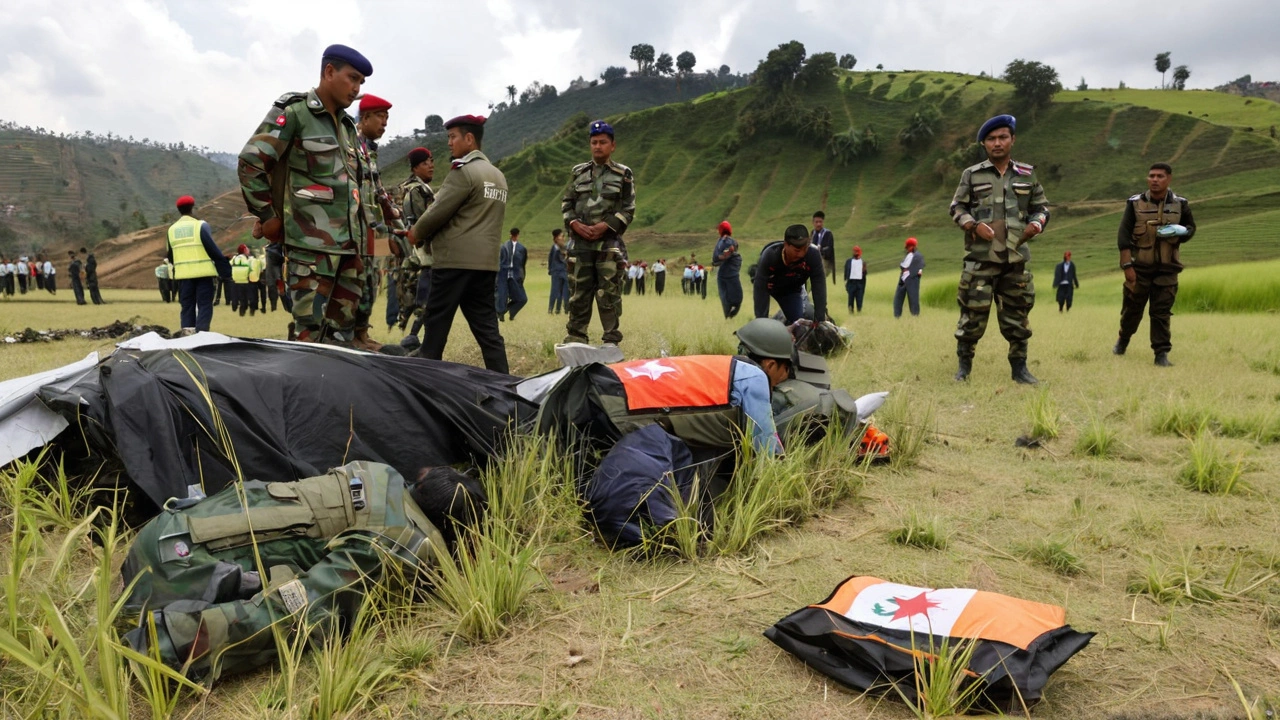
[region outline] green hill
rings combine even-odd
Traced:
[[[779,236],[788,223],[807,223],[813,210],[824,209],[844,259],[855,242],[863,246],[873,270],[889,268],[899,258],[902,239],[914,234],[934,268],[952,268],[962,255],[960,237],[946,212],[959,175],[974,148],[973,134],[984,118],[1015,107],[1011,86],[989,79],[944,72],[843,73],[837,83],[798,96],[804,110],[828,110],[830,132],[871,127],[880,139],[880,152],[843,165],[832,160],[823,142],[801,137],[802,132],[759,130],[746,138],[743,123],[762,89],[754,87],[612,117],[620,141],[616,159],[632,167],[637,177],[638,213],[628,242],[634,257],[710,252],[717,222],[729,218],[744,245],[755,248]],[[1269,241],[1280,218],[1280,143],[1256,129],[1278,109],[1275,103],[1222,96],[1234,111],[1195,112],[1221,100],[1202,93],[1133,90],[1061,94],[1062,100],[1021,119],[1014,157],[1036,165],[1055,213],[1048,233],[1038,241],[1036,264],[1046,269],[1069,248],[1085,272],[1113,267],[1115,234],[1126,197],[1145,188],[1146,168],[1154,161],[1171,161],[1175,167],[1174,190],[1192,199],[1201,233],[1183,251],[1187,263],[1206,264],[1280,255],[1280,243]],[[559,201],[570,166],[588,159],[586,143],[579,133],[563,133],[506,158],[501,164],[512,190],[507,222],[526,229],[529,239],[560,225]],[[926,105],[937,108],[941,116],[932,141],[909,151],[897,142],[898,132]]]
[[[235,171],[215,163],[194,152],[121,141],[66,138],[10,127],[0,128],[0,253],[32,251],[46,246],[93,243],[101,239],[147,227],[173,212],[173,199],[186,192],[207,199],[235,187]]]

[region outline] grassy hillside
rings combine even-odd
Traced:
[[[595,118],[631,112],[697,97],[715,91],[745,84],[744,76],[732,75],[721,78],[698,73],[681,79],[666,77],[627,77],[574,91],[563,92],[555,97],[524,103],[500,112],[491,113],[486,124],[485,151],[490,158],[496,160],[512,155],[527,145],[544,140],[552,135],[570,118],[582,114]],[[383,162],[389,166],[404,157],[411,148],[424,143],[422,138],[396,138],[386,143],[383,152]],[[435,151],[436,145],[444,147],[442,134],[428,137],[425,142]]]
[[[28,252],[47,246],[92,242],[160,222],[165,213],[173,213],[173,198],[187,192],[205,200],[235,187],[235,172],[195,153],[169,150],[122,142],[98,143],[80,139],[68,139],[16,129],[0,129],[0,252]]]
[[[760,132],[738,143],[734,127],[760,89],[750,88],[613,117],[620,145],[615,159],[632,167],[637,179],[639,212],[629,240],[633,255],[645,257],[710,251],[716,223],[728,218],[748,249],[780,236],[788,223],[807,223],[813,210],[824,209],[844,259],[853,243],[861,244],[874,270],[888,268],[899,258],[902,239],[913,234],[934,268],[953,268],[963,253],[959,235],[946,211],[964,162],[952,154],[969,146],[982,119],[1013,108],[1012,87],[991,79],[941,72],[845,73],[837,84],[802,96],[805,106],[829,108],[834,132],[873,127],[881,140],[881,153],[841,166],[819,144],[787,134]],[[1257,241],[1280,217],[1280,144],[1263,133],[1249,131],[1235,123],[1259,125],[1280,107],[1259,99],[1246,107],[1241,99],[1222,95],[1221,102],[1240,104],[1235,113],[1219,112],[1204,94],[1137,90],[1104,94],[1063,93],[1064,100],[1021,120],[1014,157],[1036,165],[1055,213],[1049,232],[1038,241],[1037,269],[1046,269],[1068,248],[1086,273],[1113,266],[1115,234],[1125,198],[1143,189],[1148,164],[1162,160],[1175,164],[1174,190],[1192,199],[1201,233],[1183,250],[1190,265],[1280,256],[1280,243]],[[501,163],[512,191],[507,222],[537,233],[559,226],[559,200],[569,167],[588,158],[584,139],[566,134],[523,150]],[[897,144],[898,131],[926,104],[939,108],[942,119],[932,143],[910,151]],[[1199,102],[1190,117],[1183,106],[1189,98]]]

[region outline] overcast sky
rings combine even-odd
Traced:
[[[1073,2],[971,3],[912,0],[869,2],[842,0],[655,0],[605,3],[564,0],[341,1],[337,0],[3,0],[0,4],[0,118],[58,131],[90,130],[164,141],[184,141],[236,153],[279,95],[315,85],[321,49],[331,43],[346,43],[365,53],[375,68],[364,89],[393,102],[389,135],[406,134],[428,114],[485,113],[511,83],[522,89],[535,79],[564,89],[577,76],[596,77],[607,65],[635,66],[627,57],[632,44],[644,42],[675,55],[688,49],[698,57],[697,71],[729,64],[734,71],[750,71],[773,46],[797,38],[812,52],[854,53],[861,68],[999,71],[1013,58],[1038,60],[1056,67],[1065,86],[1074,87],[1082,76],[1094,87],[1158,87],[1153,56],[1167,50],[1193,71],[1188,87],[1209,88],[1250,72],[1256,80],[1280,80],[1280,45],[1274,0],[1185,1],[1077,0]]]

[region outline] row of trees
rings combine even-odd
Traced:
[[[104,134],[96,134],[90,130],[68,133],[62,132],[55,133],[40,126],[19,125],[17,122],[0,120],[0,130],[16,131],[106,148],[146,148],[158,150],[178,152],[190,152],[206,156],[212,151],[207,146],[190,144],[183,142],[166,143],[145,138],[137,141],[131,134],[127,138],[109,131]]]

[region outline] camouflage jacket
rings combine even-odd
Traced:
[[[278,99],[239,156],[238,173],[242,192],[249,212],[264,222],[283,213],[284,241],[289,246],[336,254],[356,254],[365,224],[357,180],[358,160],[355,147],[356,131],[354,121],[343,111],[336,118],[327,111],[313,89],[306,94],[288,93]]]
[[[444,539],[411,498],[403,477],[388,465],[356,461],[321,476],[290,482],[246,481],[193,504],[172,504],[139,531],[121,570],[126,588],[136,580],[123,604],[129,616],[143,618],[143,624],[124,635],[130,646],[145,654],[150,643],[146,617],[154,618],[158,655],[168,665],[197,680],[216,680],[220,675],[243,671],[274,661],[276,646],[272,625],[289,634],[324,630],[330,620],[351,621],[368,589],[363,580],[378,582],[399,576],[411,577],[444,550]],[[399,561],[402,572],[385,572],[388,559]]]
[[[1030,222],[1039,222],[1042,229],[1047,226],[1049,215],[1048,201],[1031,165],[1013,161],[1002,176],[988,159],[964,170],[950,207],[950,215],[961,228],[970,222],[989,224],[997,235],[993,241],[984,240],[976,234],[975,228],[965,232],[965,260],[1014,264],[1030,261],[1030,252],[1021,239],[1022,233]]]
[[[428,184],[416,176],[411,174],[409,178],[398,187],[402,200],[402,209],[406,226],[412,226],[417,220],[425,215],[428,209],[435,199],[435,193]],[[430,267],[433,263],[429,245],[424,245],[415,249],[406,260],[406,266],[416,263],[417,267]]]
[[[369,140],[357,134],[355,147],[358,160],[357,182],[363,203],[363,215],[367,229],[386,231],[391,230],[403,230],[405,226],[400,218],[388,218],[377,198],[381,196],[390,200],[390,195],[382,184],[377,161],[377,145],[375,141]],[[390,202],[391,207],[395,207],[394,202]]]
[[[573,242],[571,248],[588,249],[598,249],[596,243],[577,236],[570,227],[572,221],[577,220],[587,225],[605,222],[612,231],[612,238],[607,236],[601,239],[620,238],[634,219],[635,209],[635,186],[632,171],[626,166],[611,161],[603,166],[590,161],[573,167],[569,184],[563,196],[561,206],[565,229]]]

